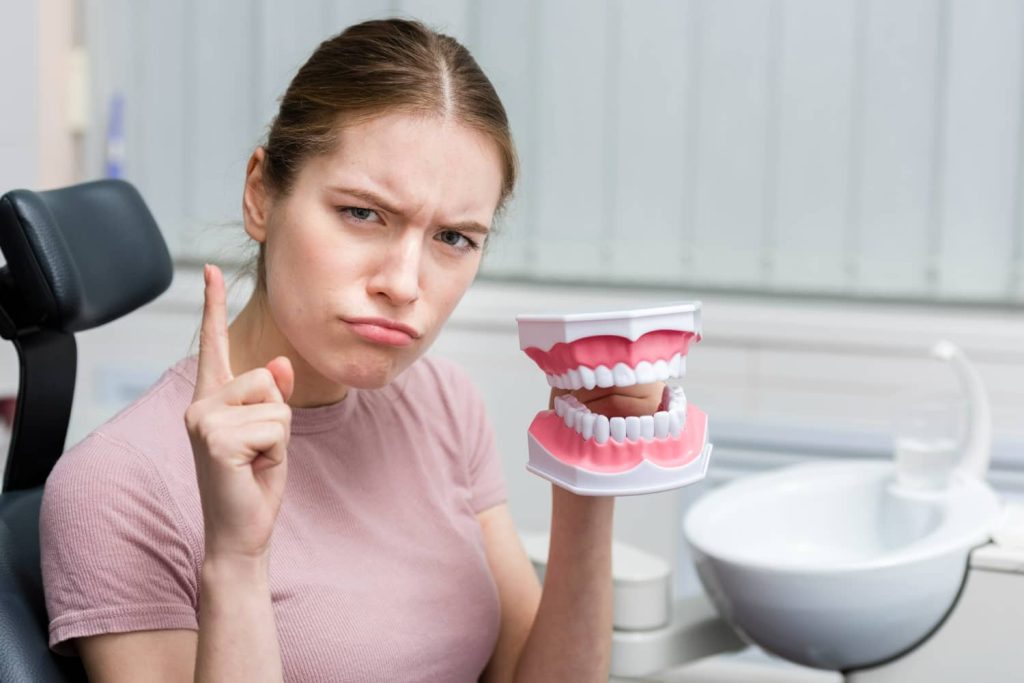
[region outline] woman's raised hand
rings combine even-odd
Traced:
[[[221,270],[211,265],[205,269],[205,303],[200,334],[197,379],[192,403],[185,412],[185,421],[192,447],[204,520],[206,557],[252,560],[268,558],[272,531],[284,493],[287,469],[286,451],[290,433],[291,407],[286,403],[294,387],[293,367],[288,357],[278,356],[265,365],[233,377],[230,361],[225,287]]]

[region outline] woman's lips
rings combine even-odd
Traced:
[[[344,320],[357,335],[371,342],[394,346],[407,346],[412,344],[418,335],[406,326],[390,321],[371,319],[348,319]]]

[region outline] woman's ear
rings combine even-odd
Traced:
[[[266,231],[267,217],[270,207],[270,197],[264,180],[263,169],[266,156],[265,149],[261,146],[256,148],[248,161],[243,196],[243,219],[246,232],[257,242],[264,243],[266,239]]]

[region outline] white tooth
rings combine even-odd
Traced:
[[[590,412],[581,413],[582,417],[582,424],[581,435],[585,440],[593,437],[595,429],[595,422],[598,416]]]
[[[575,390],[582,388],[583,385],[580,373],[577,369],[570,369],[567,374],[569,375],[570,388]]]
[[[613,386],[615,382],[614,381],[613,375],[610,369],[603,365],[598,365],[595,369],[596,386],[598,387],[605,388]]]
[[[682,426],[682,417],[679,411],[671,410],[669,412],[669,432],[672,437],[677,437],[680,435]]]
[[[556,414],[560,417],[564,416],[566,405],[563,396],[556,396],[554,400],[554,406]]]
[[[685,355],[680,360],[680,370],[679,374],[681,378],[686,375],[686,370],[687,364]]]
[[[632,441],[638,441],[641,433],[641,422],[639,416],[630,416],[625,418],[625,426],[626,438]]]
[[[574,412],[574,420],[573,427],[577,433],[582,434],[583,428],[582,424],[585,413],[582,409]]]
[[[613,374],[616,386],[624,387],[627,386],[631,386],[637,383],[635,374],[632,368],[621,362],[615,365],[613,369]]]
[[[626,425],[623,417],[614,417],[609,420],[610,426],[610,435],[613,440],[622,443],[625,439]]]
[[[677,353],[671,358],[669,363],[670,377],[676,378],[680,376],[681,360],[681,354]]]
[[[636,365],[635,372],[636,382],[640,384],[645,384],[655,382],[655,375],[653,365],[647,361],[641,361]]]
[[[573,389],[571,381],[569,375],[568,371],[561,375],[561,379],[563,386],[562,388],[567,389]]]
[[[601,415],[596,415],[594,425],[594,438],[597,443],[602,444],[608,441],[610,434],[610,425],[608,417]]]
[[[654,438],[665,438],[668,434],[670,417],[668,411],[660,411],[655,413],[653,417],[654,433]]]
[[[564,421],[567,427],[573,428],[574,415],[578,412],[576,409],[570,407],[565,413],[564,417]]]
[[[546,375],[546,376],[548,384],[552,387],[556,387],[557,386],[556,381],[556,376],[549,374]]]
[[[640,438],[647,440],[652,440],[654,437],[654,417],[650,415],[645,415],[640,417]]]
[[[670,372],[668,363],[664,360],[658,360],[653,364],[655,380],[660,381],[668,379]]]
[[[587,389],[593,389],[596,385],[596,378],[594,370],[591,369],[585,366],[580,366],[578,369],[580,374],[583,387]]]

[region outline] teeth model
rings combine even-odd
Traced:
[[[582,495],[628,495],[656,492],[684,486],[704,478],[712,447],[707,440],[707,416],[698,407],[688,404],[682,387],[666,385],[657,411],[652,414],[609,418],[592,411],[570,392],[556,397],[553,410],[539,412],[529,428],[529,470],[561,486]],[[519,315],[517,321],[521,349],[538,365],[553,388],[572,390],[630,386],[661,381],[672,383],[685,375],[690,344],[701,339],[701,302],[684,302],[634,310],[562,315]]]

